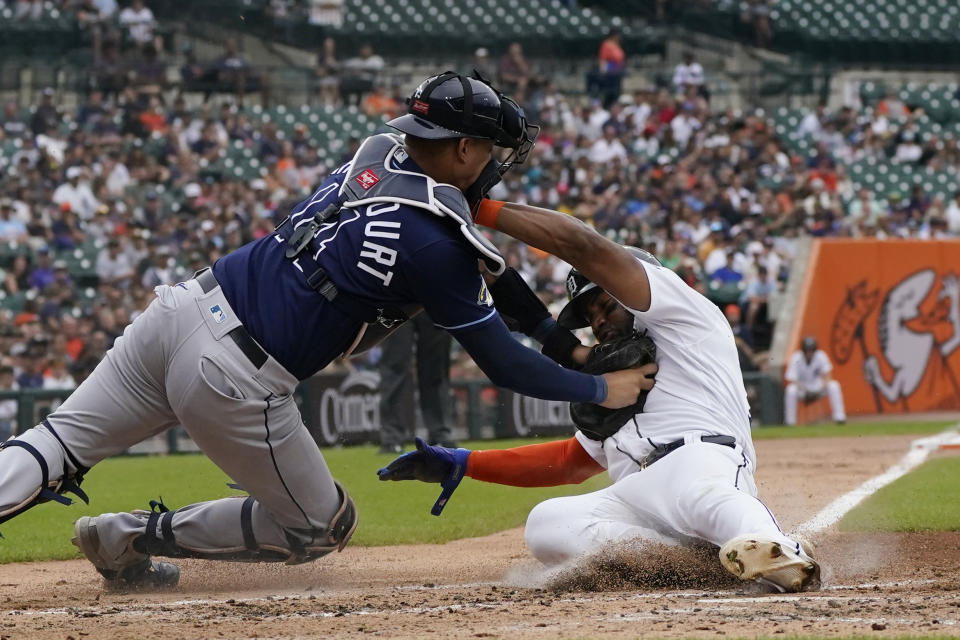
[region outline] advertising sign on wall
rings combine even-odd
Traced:
[[[813,335],[833,362],[833,378],[840,381],[848,413],[916,412],[960,409],[960,240],[831,240],[815,240],[797,322],[791,336],[790,354],[797,349],[804,335]]]

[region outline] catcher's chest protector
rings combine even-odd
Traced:
[[[393,134],[379,134],[366,139],[355,156],[347,178],[341,186],[340,195],[344,207],[354,207],[375,203],[397,203],[423,209],[441,217],[447,217],[458,224],[465,239],[494,275],[499,275],[505,270],[505,263],[500,253],[478,230],[474,224],[464,194],[457,188],[448,184],[438,183],[427,175],[393,168],[390,164],[403,162],[407,157],[400,137]]]

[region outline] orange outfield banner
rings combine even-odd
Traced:
[[[797,310],[799,319],[791,332],[788,356],[798,349],[803,336],[813,335],[833,363],[833,376],[840,384],[849,414],[866,414],[960,409],[960,240],[887,240],[815,239],[802,294]]]

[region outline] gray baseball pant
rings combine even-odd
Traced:
[[[174,425],[180,423],[208,457],[249,493],[252,499],[229,498],[194,504],[152,519],[149,512],[105,514],[96,520],[103,557],[110,559],[105,569],[122,569],[147,557],[145,551],[166,555],[259,560],[286,560],[291,549],[308,547],[328,526],[343,502],[325,462],[301,418],[292,394],[298,381],[270,356],[259,370],[227,334],[241,324],[218,286],[205,294],[196,280],[155,288],[157,298],[130,324],[89,378],[43,423],[16,437],[42,456],[51,488],[61,478],[71,479],[94,464]],[[19,445],[0,449],[0,517],[13,515],[31,506],[42,488],[43,470],[34,453]],[[135,539],[155,542],[145,547]]]

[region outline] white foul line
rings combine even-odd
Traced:
[[[924,462],[931,451],[935,451],[941,444],[954,440],[957,436],[956,425],[942,433],[913,441],[907,454],[898,462],[883,473],[868,480],[851,491],[834,500],[812,518],[797,527],[795,531],[801,535],[813,535],[833,525],[858,504],[881,488],[901,477]]]

